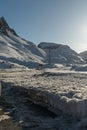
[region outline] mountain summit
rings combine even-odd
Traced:
[[[38,65],[38,63],[43,63],[45,55],[45,52],[41,49],[39,48],[33,43],[24,39],[17,35],[15,31],[11,28],[10,27],[3,16],[2,18],[1,16],[0,21],[0,66],[4,67],[3,63],[7,64],[5,66],[12,67],[13,67],[15,63],[16,64],[20,66],[24,66],[33,68],[34,67]],[[10,64],[9,66],[8,64],[9,62]]]
[[[50,63],[55,64],[59,63],[64,64],[75,64],[82,63],[85,61],[78,55],[80,54],[78,54],[67,45],[53,43],[43,42],[42,42],[37,46],[39,47],[45,51],[47,55],[46,57],[46,61],[48,61]]]
[[[9,26],[4,17],[2,17],[4,16],[0,17],[0,32],[6,35],[8,34],[7,31],[9,31],[15,35],[17,36],[16,32],[11,28]]]
[[[11,28],[10,27],[6,21],[4,17],[0,17],[0,68],[4,66],[6,67],[7,66],[11,68],[16,64],[20,66],[32,68],[34,68],[38,66],[38,64],[48,63],[51,64],[58,64],[56,63],[69,64],[67,63],[71,64],[84,63],[83,57],[82,59],[74,50],[72,50],[69,46],[60,44],[52,43],[43,42],[38,45],[38,46],[31,42],[26,40],[25,39],[20,37],[20,36],[16,34],[15,30]]]

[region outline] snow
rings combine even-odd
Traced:
[[[9,31],[7,31],[8,33],[8,35],[5,35],[1,33],[0,36],[0,59],[8,62],[16,63],[18,64],[22,62],[21,66],[22,65],[25,65],[25,67],[27,62],[31,63],[29,62],[33,63],[31,66],[32,67],[34,63],[37,63],[35,62],[39,63],[43,63],[41,62],[44,61],[44,58],[46,54],[45,53],[42,49],[39,48],[31,42],[29,42],[25,40],[20,37],[13,34]],[[26,65],[28,66],[28,64]],[[30,68],[30,64],[29,66]],[[26,64],[23,64],[24,63]]]
[[[83,64],[85,65],[73,65],[71,69],[77,71],[83,71],[87,72],[87,64]]]
[[[43,42],[39,44],[38,47],[39,47],[45,51],[47,53],[46,62],[48,62],[50,56],[50,59],[51,63],[73,63],[71,64],[78,63],[84,63],[84,60],[81,58],[83,57],[81,57],[73,50],[69,47],[70,46],[60,44],[52,43]]]
[[[50,55],[50,60],[51,64],[59,63],[64,64],[71,64],[80,63],[84,63],[84,61],[74,50],[70,49],[70,47],[66,45],[51,43],[41,43],[37,46],[33,43],[26,40],[22,38],[17,35],[13,34],[10,30],[6,30],[7,34],[4,34],[0,32],[0,59],[5,61],[7,62],[11,62],[15,64],[16,63],[23,66],[33,68],[37,68],[38,64],[41,63],[41,64],[48,63],[49,59],[49,53],[47,47],[49,47],[49,45],[52,49]],[[48,65],[43,66],[45,67]]]
[[[82,57],[69,47],[70,46],[60,44],[50,43],[40,43],[37,48],[37,46],[33,43],[26,40],[22,38],[17,35],[13,34],[10,30],[6,30],[7,34],[5,35],[4,33],[0,32],[0,80],[5,82],[9,82],[11,86],[18,91],[23,91],[23,93],[27,93],[29,100],[30,100],[36,104],[38,104],[45,107],[51,111],[57,114],[60,112],[64,113],[63,114],[72,116],[73,118],[81,121],[76,127],[74,123],[76,130],[83,126],[86,126],[87,116],[87,64],[84,64],[85,62]],[[49,47],[51,48],[50,53],[51,63],[50,65],[48,64],[49,54]],[[38,64],[42,63],[43,64],[42,69],[41,67],[39,71],[38,69]],[[59,118],[59,119],[63,118],[63,116]],[[28,69],[31,68],[33,69]]]
[[[87,64],[87,51],[83,51],[85,52],[81,52],[79,55],[86,61]]]
[[[20,65],[16,63],[9,62],[2,60],[0,60],[0,69],[5,69],[18,68],[28,68],[22,65]]]
[[[57,114],[59,109],[60,110],[64,112],[64,113],[69,114],[76,118],[82,118],[86,116],[87,116],[87,112],[86,108],[87,102],[86,104],[87,94],[87,73],[80,73],[72,71],[62,70],[58,71],[56,67],[55,69],[46,69],[42,70],[28,69],[27,70],[23,69],[16,70],[14,69],[10,70],[2,71],[0,73],[1,80],[3,80],[6,82],[10,82],[14,83],[14,85],[21,89],[21,88],[25,88],[25,91],[27,91],[31,100],[36,103],[42,105],[44,105],[49,109]],[[3,78],[5,75],[5,79]]]

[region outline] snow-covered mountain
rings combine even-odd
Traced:
[[[38,48],[35,44],[24,39],[17,35],[17,33],[11,28],[9,26],[3,16],[2,18],[1,16],[0,21],[0,59],[2,62],[0,63],[4,63],[3,61],[11,63],[16,63],[20,65],[23,65],[29,67],[33,67],[38,63],[40,63],[44,61],[44,58],[46,54],[45,53],[42,49]]]
[[[86,61],[87,64],[87,51],[83,51],[85,52],[81,52],[79,55]]]
[[[16,33],[14,29],[10,28],[4,17],[0,17],[0,68],[9,68],[17,66],[17,67],[22,66],[33,68],[39,65],[37,64],[40,63],[44,63],[42,62],[49,63],[53,63],[51,64],[58,63],[71,63],[69,64],[76,63],[84,63],[84,60],[73,50],[68,46],[66,45],[51,43],[43,42],[41,43],[37,46],[33,43],[22,38]]]
[[[50,63],[72,63],[70,64],[77,63],[84,63],[84,60],[78,55],[80,54],[78,54],[68,46],[66,45],[59,44],[53,43],[52,43],[43,42],[39,44],[38,47],[42,49],[46,52],[47,56],[46,57],[46,61]]]

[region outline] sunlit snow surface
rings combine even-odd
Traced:
[[[13,34],[9,31],[7,31],[8,33],[8,35],[5,35],[1,33],[0,36],[0,59],[5,61],[14,63],[26,66],[26,63],[22,63],[24,62],[28,62],[35,63],[33,62],[41,63],[45,56],[46,55],[44,51],[36,46],[36,45],[31,42],[29,42],[21,38],[20,37]],[[33,65],[32,63],[31,67]]]

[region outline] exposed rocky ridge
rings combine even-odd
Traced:
[[[4,16],[0,17],[0,32],[6,35],[8,34],[7,31],[8,30],[12,33],[17,36],[16,32],[11,28],[9,26],[4,17],[2,17]]]

